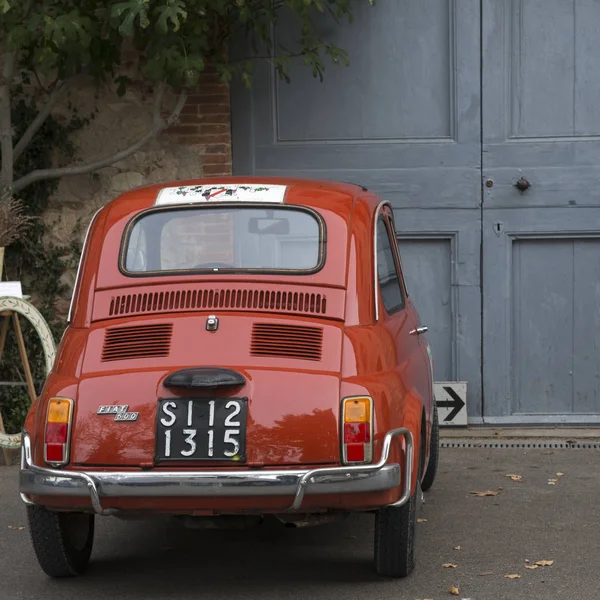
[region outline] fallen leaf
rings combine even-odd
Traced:
[[[554,560],[540,560],[535,562],[535,565],[544,567],[547,566],[552,566],[554,562]]]
[[[451,563],[445,563],[441,565],[445,568],[456,568],[457,566],[457,564]]]
[[[418,517],[417,522],[421,523],[429,521],[428,520],[424,518],[419,518]]]
[[[482,572],[484,573],[480,573],[479,576],[488,576],[493,574],[493,572]]]
[[[503,488],[498,488],[498,489],[494,491],[490,490],[484,491],[471,491],[470,493],[478,497],[492,496],[496,496],[503,491]]]
[[[524,561],[525,563],[529,563],[530,562],[529,559],[525,559]]]
[[[555,485],[558,481],[558,479],[549,479],[548,481],[548,485]]]
[[[555,474],[559,477],[563,476],[565,474],[562,472],[558,472]]]
[[[521,575],[515,574],[506,574],[505,573],[504,578],[513,579],[517,579],[521,578]]]
[[[456,546],[455,545],[454,550],[461,550],[461,546],[459,545],[460,546]]]
[[[538,567],[538,565],[534,565],[536,564],[532,565],[525,565],[525,568],[528,569],[537,569]]]
[[[514,481],[520,481],[522,480],[522,476],[521,475],[511,474],[507,474],[506,477],[507,477]]]
[[[460,593],[460,592],[459,588],[453,585],[451,585],[450,590],[450,594],[458,596]]]
[[[8,529],[14,530],[18,530],[20,531],[25,529],[25,527],[23,526],[14,526],[10,525],[9,524]]]

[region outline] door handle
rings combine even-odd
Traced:
[[[519,191],[523,193],[524,192],[531,187],[531,185],[529,181],[523,177],[520,178],[520,179],[515,182],[514,187],[516,187]]]
[[[429,327],[423,326],[410,331],[410,335],[420,335],[427,332]]]

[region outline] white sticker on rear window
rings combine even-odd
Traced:
[[[165,205],[207,202],[238,201],[249,202],[283,203],[287,185],[237,184],[212,184],[210,185],[182,186],[163,188],[157,195],[155,205]]]

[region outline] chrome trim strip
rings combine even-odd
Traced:
[[[217,471],[106,472],[78,472],[44,468],[33,465],[31,455],[31,442],[28,433],[23,436],[22,466],[20,476],[20,490],[22,495],[75,496],[89,496],[96,514],[109,514],[113,511],[103,509],[100,497],[175,497],[272,496],[293,495],[294,499],[287,511],[299,511],[308,487],[311,494],[338,494],[382,491],[394,489],[402,483],[402,471],[398,463],[387,464],[393,438],[402,436],[406,444],[403,494],[392,506],[399,506],[407,502],[410,497],[412,476],[413,440],[411,432],[403,427],[388,432],[383,441],[381,458],[377,464],[303,470]]]

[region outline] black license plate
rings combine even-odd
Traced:
[[[242,464],[246,459],[246,440],[247,398],[160,398],[159,402],[157,422],[156,461],[230,461]]]

